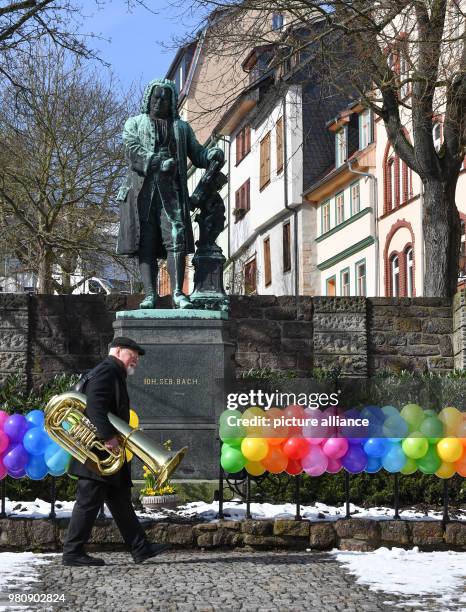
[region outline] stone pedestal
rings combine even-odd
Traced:
[[[234,346],[229,337],[227,315],[220,311],[178,310],[157,310],[120,311],[114,324],[114,336],[126,336],[132,338],[145,349],[146,353],[141,359],[134,376],[127,378],[131,406],[137,413],[144,431],[160,444],[170,439],[174,450],[188,445],[189,450],[176,472],[174,479],[215,479],[218,475],[218,450],[217,431],[218,417],[226,406],[226,389],[234,375],[232,362]],[[142,464],[137,459],[133,464],[133,479],[142,479]]]

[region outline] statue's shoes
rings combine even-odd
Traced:
[[[146,295],[146,296],[142,301],[139,306],[140,309],[155,309],[156,305],[156,301],[157,297],[156,294],[151,293]]]
[[[193,308],[193,305],[190,300],[188,296],[181,292],[177,293],[174,293],[172,297],[173,303],[176,308],[183,309],[188,309]]]

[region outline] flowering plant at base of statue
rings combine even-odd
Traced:
[[[156,477],[146,465],[144,465],[143,470],[144,486],[140,492],[140,497],[153,496],[176,495],[176,488],[167,480],[160,488],[155,488]],[[171,451],[171,440],[168,440],[163,443],[163,446],[167,451]]]
[[[66,473],[72,456],[54,441],[50,437],[44,428],[44,412],[40,410],[33,410],[24,415],[16,413],[9,415],[6,411],[0,410],[0,480],[8,476],[15,478],[27,477],[33,480],[42,480],[48,475],[57,477]],[[138,420],[137,416],[132,409],[130,415],[130,425],[136,428]],[[129,451],[126,451],[128,462],[132,456]]]
[[[417,404],[407,404],[400,410],[392,406],[367,406],[360,410],[354,409],[344,411],[336,406],[323,411],[292,404],[285,409],[271,408],[267,410],[257,407],[248,408],[244,413],[229,409],[220,415],[219,434],[222,441],[221,466],[227,473],[236,473],[244,469],[252,476],[259,476],[266,472],[297,475],[303,472],[313,476],[319,476],[325,473],[336,473],[343,469],[350,473],[375,473],[384,468],[389,473],[412,474],[418,470],[425,474],[434,474],[443,479],[450,478],[456,473],[466,478],[466,415],[453,407],[445,407],[438,413],[433,410],[425,410]]]

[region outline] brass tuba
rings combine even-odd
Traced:
[[[81,463],[89,469],[102,476],[110,476],[118,472],[122,467],[125,461],[125,451],[129,450],[142,461],[152,472],[156,479],[155,489],[160,487],[168,478],[182,460],[188,449],[184,447],[178,451],[168,451],[161,445],[153,441],[138,428],[132,428],[124,421],[115,415],[109,412],[107,416],[112,425],[119,433],[118,437],[120,444],[119,450],[114,452],[106,447],[103,441],[98,438],[96,428],[84,414],[86,406],[86,396],[77,392],[68,392],[52,397],[45,409],[45,429],[52,439]]]

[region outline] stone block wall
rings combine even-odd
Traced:
[[[298,297],[280,296],[232,296],[229,333],[236,346],[234,363],[237,375],[252,368],[268,368],[282,372],[293,370],[299,378],[308,377],[312,368],[342,367],[342,376],[364,378],[381,369],[451,371],[454,367],[463,368],[466,363],[466,293],[461,291],[454,299],[428,298]],[[0,294],[0,384],[9,373],[17,373],[31,385],[37,385],[62,372],[81,372],[93,367],[106,353],[108,343],[113,335],[112,323],[118,310],[137,308],[141,296],[114,295],[106,296],[79,295],[73,296],[34,296],[15,294]],[[162,298],[159,305],[163,308],[170,307],[169,298]]]
[[[215,522],[193,523],[181,523],[148,520],[145,525],[148,541],[169,544],[176,549],[230,549],[235,548],[251,550],[329,550],[337,546],[340,550],[370,551],[382,546],[411,548],[418,545],[421,550],[451,550],[466,551],[466,522],[454,521],[444,524],[440,521],[424,520],[382,520],[351,518],[331,521],[278,519],[272,520],[220,520]],[[0,520],[0,550],[34,550],[45,552],[62,550],[64,537],[69,519],[45,520],[13,518]],[[108,520],[96,522],[88,546],[89,550],[124,550],[124,543],[114,521]]]

